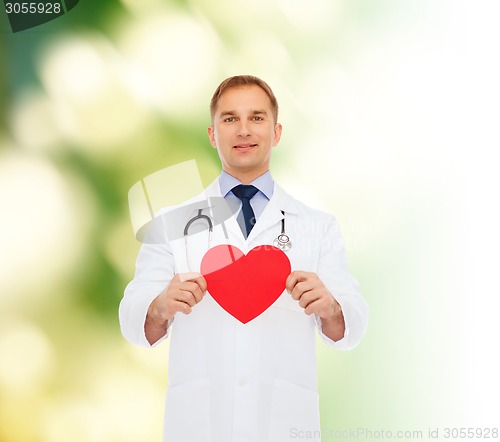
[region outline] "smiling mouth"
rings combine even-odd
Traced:
[[[246,143],[244,144],[239,144],[232,147],[236,149],[243,150],[250,149],[257,146],[257,144]]]

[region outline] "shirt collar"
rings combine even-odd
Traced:
[[[268,169],[268,171],[254,180],[249,184],[255,186],[269,201],[273,195],[274,186],[274,182],[270,172]],[[236,186],[242,183],[234,177],[226,172],[223,169],[219,178],[219,183],[222,196],[226,197],[229,192]]]

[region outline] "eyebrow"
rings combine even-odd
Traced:
[[[234,111],[223,111],[225,112],[221,112],[220,116],[221,118],[227,116],[231,116],[236,115],[236,112]]]
[[[228,116],[232,116],[237,115],[237,112],[233,110],[229,111],[225,111],[221,112],[220,117],[222,118]],[[268,114],[266,110],[254,110],[250,113],[253,115],[266,115]]]

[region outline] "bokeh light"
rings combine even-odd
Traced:
[[[54,103],[44,94],[39,91],[27,90],[22,96],[17,97],[17,101],[13,106],[11,114],[12,123],[11,124],[13,135],[18,145],[24,146],[28,149],[35,151],[49,150],[57,147],[60,143],[61,137],[57,126]]]
[[[32,324],[9,321],[2,324],[0,331],[0,354],[9,355],[0,366],[0,384],[3,390],[18,394],[23,394],[40,391],[40,384],[47,382],[54,365],[54,354],[51,343],[41,330],[37,330]]]
[[[65,179],[61,172],[45,159],[25,154],[2,152],[0,156],[0,205],[4,214],[0,221],[0,235],[2,246],[2,252],[0,260],[0,304],[14,304],[22,302],[41,303],[40,295],[53,296],[45,291],[75,264],[76,259],[84,246],[85,214],[79,210],[85,202]]]
[[[185,116],[185,112],[200,114],[200,110],[206,111],[207,92],[213,83],[219,60],[218,53],[218,42],[215,34],[210,27],[188,15],[160,9],[149,15],[142,15],[132,22],[123,27],[118,45],[129,63],[143,74],[139,81],[144,82],[150,92],[149,99],[154,100],[152,104],[168,116]],[[179,88],[180,82],[190,87]]]
[[[127,69],[123,67],[120,58],[112,44],[103,36],[94,33],[89,35],[71,35],[67,38],[53,43],[42,56],[40,62],[40,78],[47,92],[56,105],[56,115],[60,131],[72,142],[88,148],[93,146],[99,149],[117,147],[119,143],[126,140],[142,127],[147,117],[147,109],[143,104],[136,100],[133,93],[128,88]]]

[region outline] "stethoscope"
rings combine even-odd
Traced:
[[[193,218],[189,219],[184,228],[184,233],[183,231],[185,245],[186,255],[186,259],[189,264],[188,249],[188,243],[189,229],[193,223],[198,220],[202,220],[206,222],[208,227],[208,234],[207,251],[210,246],[213,230],[213,222],[210,216],[202,214],[202,209],[198,209],[198,213]],[[289,237],[285,231],[285,211],[280,211],[283,215],[281,222],[281,232],[273,241],[273,245],[278,248],[285,252],[289,251],[292,247],[292,243]],[[223,221],[222,224],[224,232],[226,239],[228,239],[228,235]]]
[[[284,211],[280,211],[283,215],[283,217],[281,221],[281,233],[274,239],[273,244],[276,247],[286,252],[290,250],[292,246],[292,244],[289,237],[285,232],[285,215]]]

